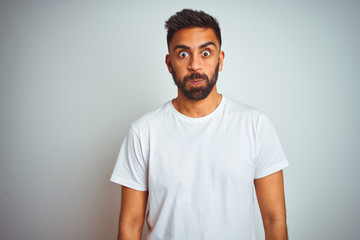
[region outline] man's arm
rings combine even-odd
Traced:
[[[262,178],[257,179],[256,178],[254,182],[258,201],[262,217],[265,233],[265,240],[287,240],[288,238],[287,234],[286,215],[285,203],[284,190],[283,175],[282,170]]]
[[[142,230],[144,222],[146,208],[148,195],[148,191],[139,191],[123,186],[122,187],[120,216],[119,227],[119,233],[118,240],[140,240],[141,238]]]

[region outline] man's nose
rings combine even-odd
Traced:
[[[201,70],[202,66],[201,65],[201,58],[199,56],[193,55],[190,59],[189,65],[188,66],[188,70],[193,72],[197,72],[197,71]]]

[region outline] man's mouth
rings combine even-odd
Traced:
[[[190,80],[191,84],[196,85],[202,84],[201,83],[205,80],[201,79],[197,79],[193,80]]]

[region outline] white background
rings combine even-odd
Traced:
[[[176,89],[164,63],[167,51],[164,21],[174,13],[185,7],[204,10],[217,17],[222,28],[223,46],[226,55],[223,70],[219,75],[218,92],[264,111],[272,119],[291,166],[285,170],[285,180],[289,235],[291,240],[316,239],[357,239],[360,234],[359,188],[360,146],[359,70],[360,56],[360,1],[200,1],[53,1],[2,1],[0,6],[0,238],[4,240],[79,240],[116,239],[121,188],[109,180],[122,141],[132,121],[176,96]],[[258,239],[263,239],[261,220],[257,211],[256,228]]]

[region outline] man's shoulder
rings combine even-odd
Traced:
[[[260,110],[254,107],[243,103],[233,99],[226,96],[225,99],[226,99],[225,110],[227,114],[231,114],[245,116],[258,118],[259,116],[263,114],[264,113]]]
[[[166,113],[168,112],[169,106],[169,101],[167,101],[160,106],[156,108],[151,111],[144,114],[140,117],[134,121],[132,122],[131,127],[136,131],[140,130],[141,129],[147,128],[159,122],[164,121],[165,118],[166,120]]]

